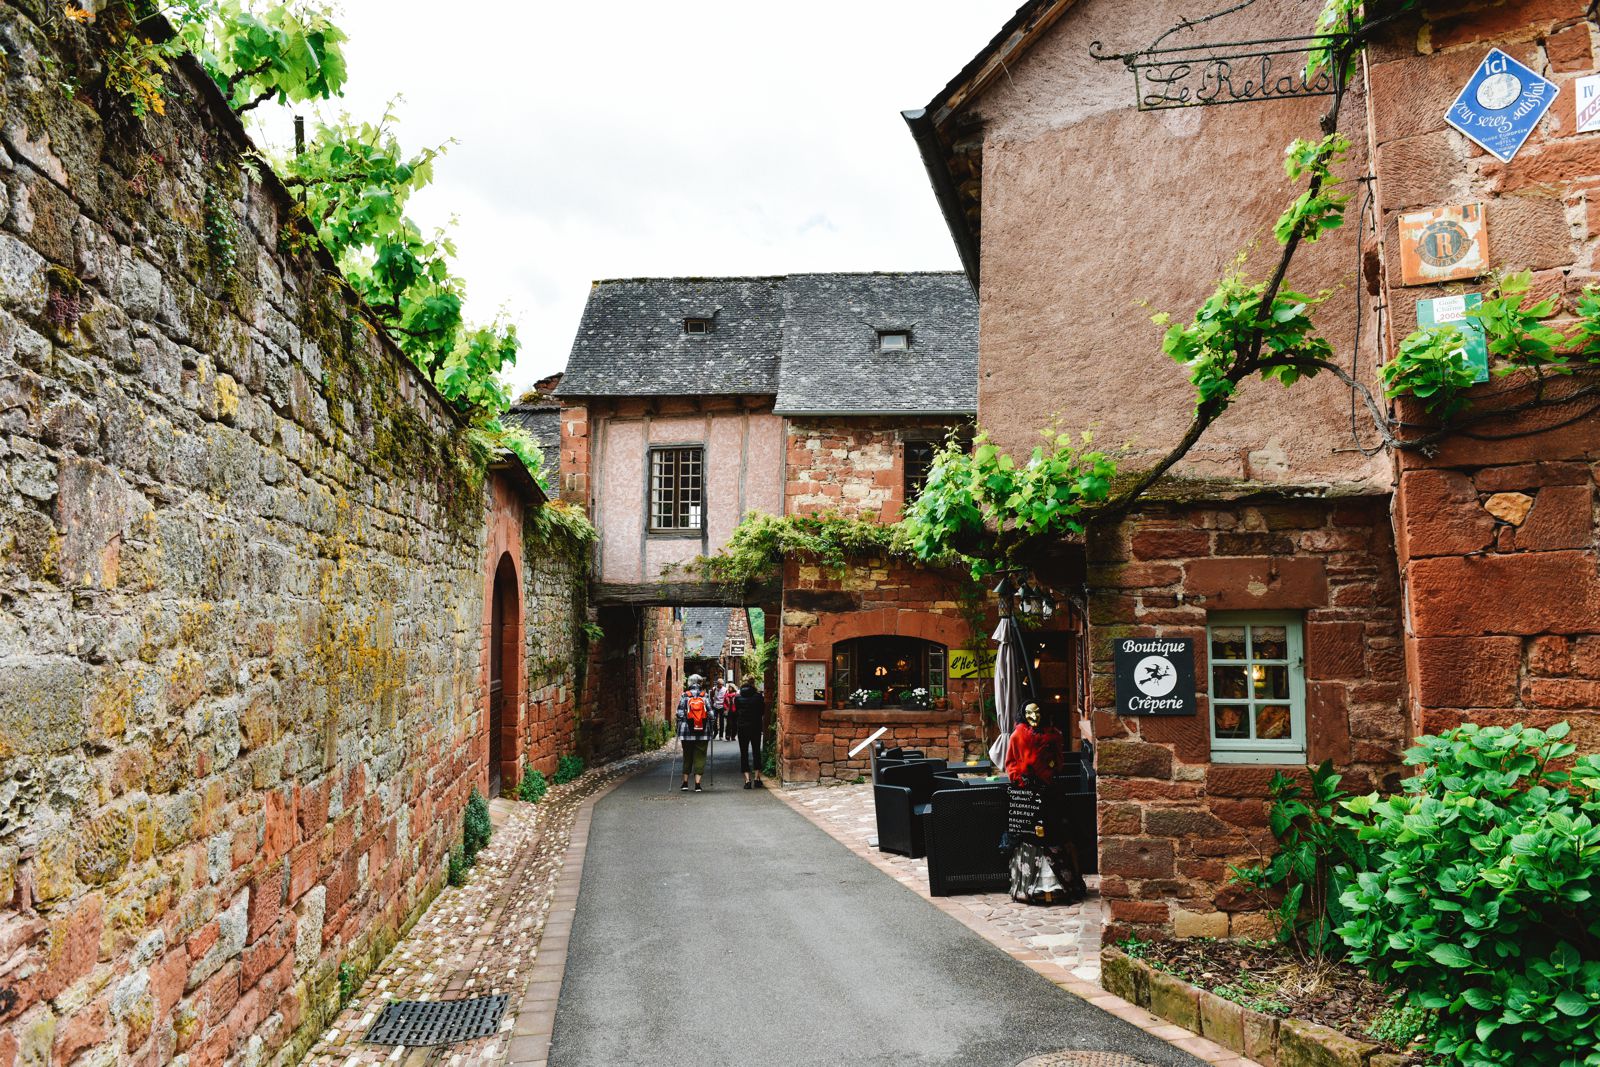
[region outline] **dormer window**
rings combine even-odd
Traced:
[[[910,343],[910,335],[909,331],[891,330],[879,330],[878,335],[878,349],[881,354],[894,354],[908,352]]]
[[[706,334],[712,331],[712,319],[703,317],[688,317],[683,320],[684,332],[688,334]]]

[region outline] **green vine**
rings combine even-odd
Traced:
[[[696,561],[707,579],[739,590],[779,576],[786,559],[799,557],[836,570],[853,561],[866,558],[897,557],[910,560],[918,557],[903,538],[900,526],[888,525],[833,514],[780,516],[750,511],[733,532],[719,554]]]

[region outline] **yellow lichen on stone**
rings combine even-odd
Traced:
[[[218,417],[224,420],[230,420],[238,413],[240,401],[240,391],[236,379],[225,373],[218,373],[215,383]]]

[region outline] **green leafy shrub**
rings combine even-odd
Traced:
[[[1397,995],[1385,1009],[1366,1027],[1365,1035],[1375,1040],[1387,1042],[1400,1048],[1404,1048],[1421,1039],[1430,1039],[1434,1024],[1432,1012],[1406,1003],[1403,996]]]
[[[447,876],[447,883],[453,887],[459,887],[465,884],[467,872],[469,865],[462,850],[459,846],[451,849],[448,857]]]
[[[1350,869],[1364,868],[1365,850],[1354,830],[1339,820],[1338,807],[1350,795],[1339,788],[1341,776],[1334,772],[1331,761],[1325,761],[1311,771],[1309,798],[1296,779],[1277,772],[1270,782],[1269,826],[1280,847],[1265,865],[1232,869],[1232,879],[1268,895],[1282,894],[1274,915],[1279,941],[1318,956],[1341,953],[1344,945],[1333,934],[1333,927],[1345,918],[1339,900],[1342,880],[1348,880]]]
[[[766,777],[776,781],[779,776],[777,746],[776,735],[774,734],[767,739],[764,751],[762,774]]]
[[[492,833],[492,828],[487,801],[474,787],[471,793],[463,815],[463,832],[462,847],[467,865],[473,864],[479,851],[489,843]]]
[[[518,799],[530,803],[538,803],[546,794],[548,790],[548,783],[544,774],[540,771],[533,768],[531,764],[525,766],[524,772],[518,784],[517,793]]]
[[[584,771],[584,760],[576,754],[563,754],[558,757],[557,768],[554,779],[557,784],[564,784],[572,781],[579,777]]]
[[[1468,1066],[1600,1063],[1600,911],[1594,900],[1600,885],[1600,759],[1579,757],[1568,771],[1559,769],[1575,752],[1564,723],[1548,729],[1463,726],[1440,737],[1422,737],[1406,762],[1421,769],[1398,795],[1382,799],[1376,794],[1349,800],[1342,819],[1371,849],[1371,869],[1360,872],[1341,897],[1350,917],[1337,929],[1352,955],[1377,981],[1405,990],[1409,1006],[1437,1012],[1432,1049],[1448,1060]]]

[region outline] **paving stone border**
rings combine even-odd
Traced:
[[[1316,1023],[1258,1013],[1189,983],[1175,975],[1154,968],[1114,947],[1102,948],[1101,982],[1107,991],[1170,1022],[1268,1067],[1401,1067],[1410,1062],[1409,1056],[1380,1052],[1380,1047]]]

